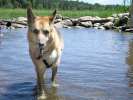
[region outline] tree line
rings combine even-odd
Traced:
[[[57,8],[55,9],[66,10],[87,10],[85,9],[90,10],[96,9],[100,10],[104,10],[118,8],[122,8],[124,7],[125,9],[125,6],[119,5],[101,5],[97,3],[93,4],[91,4],[79,1],[79,0],[74,1],[70,0],[0,0],[0,8],[26,8],[28,4],[32,5],[33,8],[38,9],[44,9],[42,8],[49,9],[53,9]],[[127,6],[126,8],[128,8]]]

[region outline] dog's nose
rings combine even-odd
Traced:
[[[39,43],[39,47],[43,47],[45,45],[43,43]]]

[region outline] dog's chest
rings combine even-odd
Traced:
[[[50,55],[49,58],[53,63],[57,57],[57,51],[55,50],[53,50]]]
[[[50,55],[44,55],[43,59],[45,59],[49,64],[53,64],[56,63],[57,58],[58,56],[57,55],[57,51],[55,50],[53,50]]]

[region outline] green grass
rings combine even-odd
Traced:
[[[123,9],[113,9],[115,10],[109,9],[111,10],[85,10],[79,11],[75,10],[69,11],[71,10],[67,11],[69,10],[61,11],[58,12],[61,13],[63,16],[74,17],[74,18],[84,16],[94,16],[105,17],[110,16],[115,13],[120,13],[127,12]],[[26,16],[26,9],[12,9],[0,8],[0,19],[9,19],[21,16]],[[34,13],[37,15],[45,16],[46,15],[50,15],[52,12],[52,10],[44,10],[46,9],[42,10],[43,9],[39,10],[34,10]]]

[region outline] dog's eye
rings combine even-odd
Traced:
[[[32,31],[36,34],[40,33],[39,32],[39,30],[35,29]]]
[[[43,34],[47,36],[49,33],[49,31],[47,30],[43,30]]]

